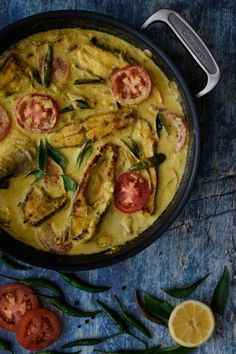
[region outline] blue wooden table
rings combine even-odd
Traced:
[[[120,264],[103,269],[80,273],[81,277],[92,282],[112,285],[112,290],[105,295],[94,296],[65,285],[56,272],[34,268],[30,276],[43,277],[53,280],[62,286],[72,305],[76,300],[83,308],[94,309],[96,297],[105,300],[108,304],[112,304],[111,294],[118,294],[128,308],[138,315],[133,296],[134,289],[146,290],[169,301],[176,302],[164,295],[160,288],[187,283],[211,271],[211,276],[206,280],[205,284],[195,291],[193,297],[209,303],[214,288],[225,264],[230,269],[230,293],[224,318],[217,322],[217,331],[209,342],[195,351],[199,354],[236,354],[236,205],[235,201],[236,173],[236,69],[236,5],[234,0],[187,0],[183,1],[171,0],[70,0],[0,0],[0,28],[16,20],[39,12],[60,9],[80,9],[96,11],[114,16],[128,22],[137,28],[153,13],[161,8],[170,8],[179,12],[202,37],[214,54],[221,68],[221,80],[215,90],[207,96],[197,101],[197,107],[200,115],[202,135],[202,152],[198,179],[189,201],[175,223],[165,235],[142,253]],[[193,92],[203,87],[205,78],[189,56],[164,25],[156,23],[147,33],[173,58],[179,68],[183,73]],[[60,315],[64,325],[63,335],[55,347],[59,349],[63,342],[80,338],[102,336],[116,332],[109,320],[101,315],[87,323],[83,320]],[[113,351],[119,348],[143,348],[136,342],[125,335],[98,347]],[[173,344],[166,330],[145,320],[144,321],[153,333],[153,343],[161,343],[166,346]],[[22,277],[29,275],[23,272],[10,271],[0,265],[0,273]],[[15,343],[15,337],[0,330],[0,337]],[[14,344],[15,354],[28,353]],[[92,353],[93,348],[83,348],[82,353]],[[0,285],[6,283],[0,278]]]

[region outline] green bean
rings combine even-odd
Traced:
[[[166,325],[165,321],[161,318],[154,315],[150,312],[147,309],[141,298],[140,294],[138,290],[136,290],[135,293],[135,297],[137,305],[140,311],[144,316],[145,317],[151,321],[159,325],[166,326]]]
[[[63,274],[61,273],[63,278],[66,282],[72,286],[88,292],[94,293],[98,293],[107,291],[111,288],[110,287],[106,286],[98,286],[91,284],[88,283],[78,278],[68,274]]]
[[[126,323],[121,316],[105,304],[103,303],[99,300],[96,301],[102,309],[103,311],[110,319],[113,323],[119,330],[122,333],[127,334],[129,335],[146,345],[146,342],[145,342],[130,332],[130,331]]]
[[[32,270],[32,267],[28,266],[22,265],[14,261],[5,255],[0,258],[0,263],[4,264],[7,267],[15,270],[19,270],[28,271]]]
[[[88,338],[77,340],[70,342],[67,343],[62,346],[62,349],[66,349],[75,347],[80,346],[91,346],[100,344],[116,336],[120,335],[120,333],[116,333],[114,334],[106,337],[96,338]]]
[[[152,167],[157,167],[166,160],[166,155],[162,153],[158,153],[160,154],[155,154],[155,155],[143,160],[142,160],[136,164],[132,165],[129,169],[131,171],[138,171],[144,169],[148,169]]]
[[[92,312],[87,311],[83,311],[77,308],[72,306],[62,299],[57,297],[52,297],[43,295],[50,301],[51,304],[61,311],[73,317],[91,317],[99,314],[102,311],[90,311]]]
[[[3,340],[0,340],[0,349],[8,352],[12,354],[14,354],[13,351],[12,351],[9,343]]]
[[[20,280],[21,283],[28,286],[39,288],[46,288],[51,290],[55,293],[54,294],[60,297],[64,298],[64,294],[60,288],[53,282],[47,279],[36,279],[32,278],[30,279],[26,279]]]
[[[121,304],[121,303],[117,297],[118,296],[114,296],[115,299],[120,309],[124,319],[130,324],[135,327],[135,328],[146,336],[146,337],[151,338],[151,335],[148,329],[139,321],[131,314],[124,310]]]
[[[44,87],[48,87],[50,83],[52,74],[53,64],[53,48],[51,44],[48,45],[48,49],[46,55],[46,56],[44,59],[42,70],[42,83]]]

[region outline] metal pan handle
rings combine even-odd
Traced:
[[[219,80],[220,76],[220,71],[218,66],[214,58],[208,48],[197,34],[183,18],[178,14],[172,10],[162,9],[155,13],[142,25],[141,29],[144,29],[148,27],[153,23],[157,21],[166,22],[173,31],[199,65],[204,70],[207,75],[207,83],[204,89],[198,93],[197,93],[196,97],[201,97],[209,92],[215,87]]]

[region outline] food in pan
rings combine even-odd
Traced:
[[[0,227],[17,239],[38,249],[59,254],[91,254],[103,251],[113,252],[142,233],[162,214],[173,198],[181,180],[185,167],[188,143],[188,130],[181,104],[181,97],[175,82],[170,82],[153,60],[149,51],[142,50],[116,37],[101,32],[78,29],[60,29],[35,34],[16,43],[0,56]]]

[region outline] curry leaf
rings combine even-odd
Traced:
[[[173,297],[178,298],[183,298],[191,294],[209,275],[210,273],[207,274],[207,275],[200,279],[190,284],[188,284],[182,287],[176,288],[163,289],[167,294]]]
[[[90,109],[90,106],[85,100],[81,99],[77,99],[76,101],[80,109]]]
[[[138,171],[144,169],[148,169],[152,167],[157,167],[161,164],[166,160],[166,155],[162,153],[158,153],[160,154],[155,154],[155,155],[143,160],[142,160],[136,164],[132,165],[129,169],[131,171]]]
[[[169,303],[159,299],[147,293],[145,293],[144,298],[144,303],[147,310],[153,314],[159,317],[161,317],[165,319],[169,319],[170,315],[173,310],[173,308]]]
[[[41,170],[36,170],[31,172],[26,176],[34,175],[35,177],[35,179],[33,183],[34,183],[39,180],[43,178],[46,174],[47,173]]]
[[[80,152],[77,158],[76,165],[77,163],[78,169],[82,164],[82,163],[86,162],[86,161],[88,157],[91,154],[92,150],[92,144],[90,140],[86,142],[83,148]]]
[[[126,140],[121,139],[121,140],[128,148],[133,154],[137,159],[140,159],[140,154],[141,156],[139,144],[132,138],[130,137],[128,138],[132,141],[131,142],[130,144],[125,141]]]
[[[71,177],[64,175],[63,174],[62,179],[63,177],[64,187],[66,191],[70,191],[75,192],[77,188],[77,184]]]
[[[67,166],[68,162],[68,161],[66,157],[62,154],[60,150],[54,147],[47,141],[46,143],[47,145],[47,150],[48,156],[49,156],[59,165],[60,165],[63,170],[64,172]]]
[[[45,172],[47,159],[47,148],[46,144],[44,140],[40,140],[40,143],[38,151],[38,165],[40,170]]]
[[[159,316],[157,316],[153,314],[149,311],[148,310],[142,300],[140,294],[138,290],[136,290],[135,293],[135,298],[137,306],[140,311],[143,315],[145,317],[149,320],[157,324],[162,326],[166,326],[166,322]]]
[[[71,112],[75,110],[74,106],[71,104],[70,104],[64,108],[60,110],[60,113],[63,114],[69,112]]]
[[[102,83],[104,82],[104,79],[97,77],[96,78],[80,79],[78,79],[74,81],[74,85],[82,85],[87,84]]]
[[[156,127],[157,135],[159,135],[159,133],[162,129],[168,134],[167,130],[161,116],[161,114],[159,111],[156,118]]]
[[[221,277],[214,291],[211,304],[212,309],[217,313],[221,315],[223,315],[227,299],[228,295],[229,281],[229,275],[227,267],[225,265],[223,274]]]

